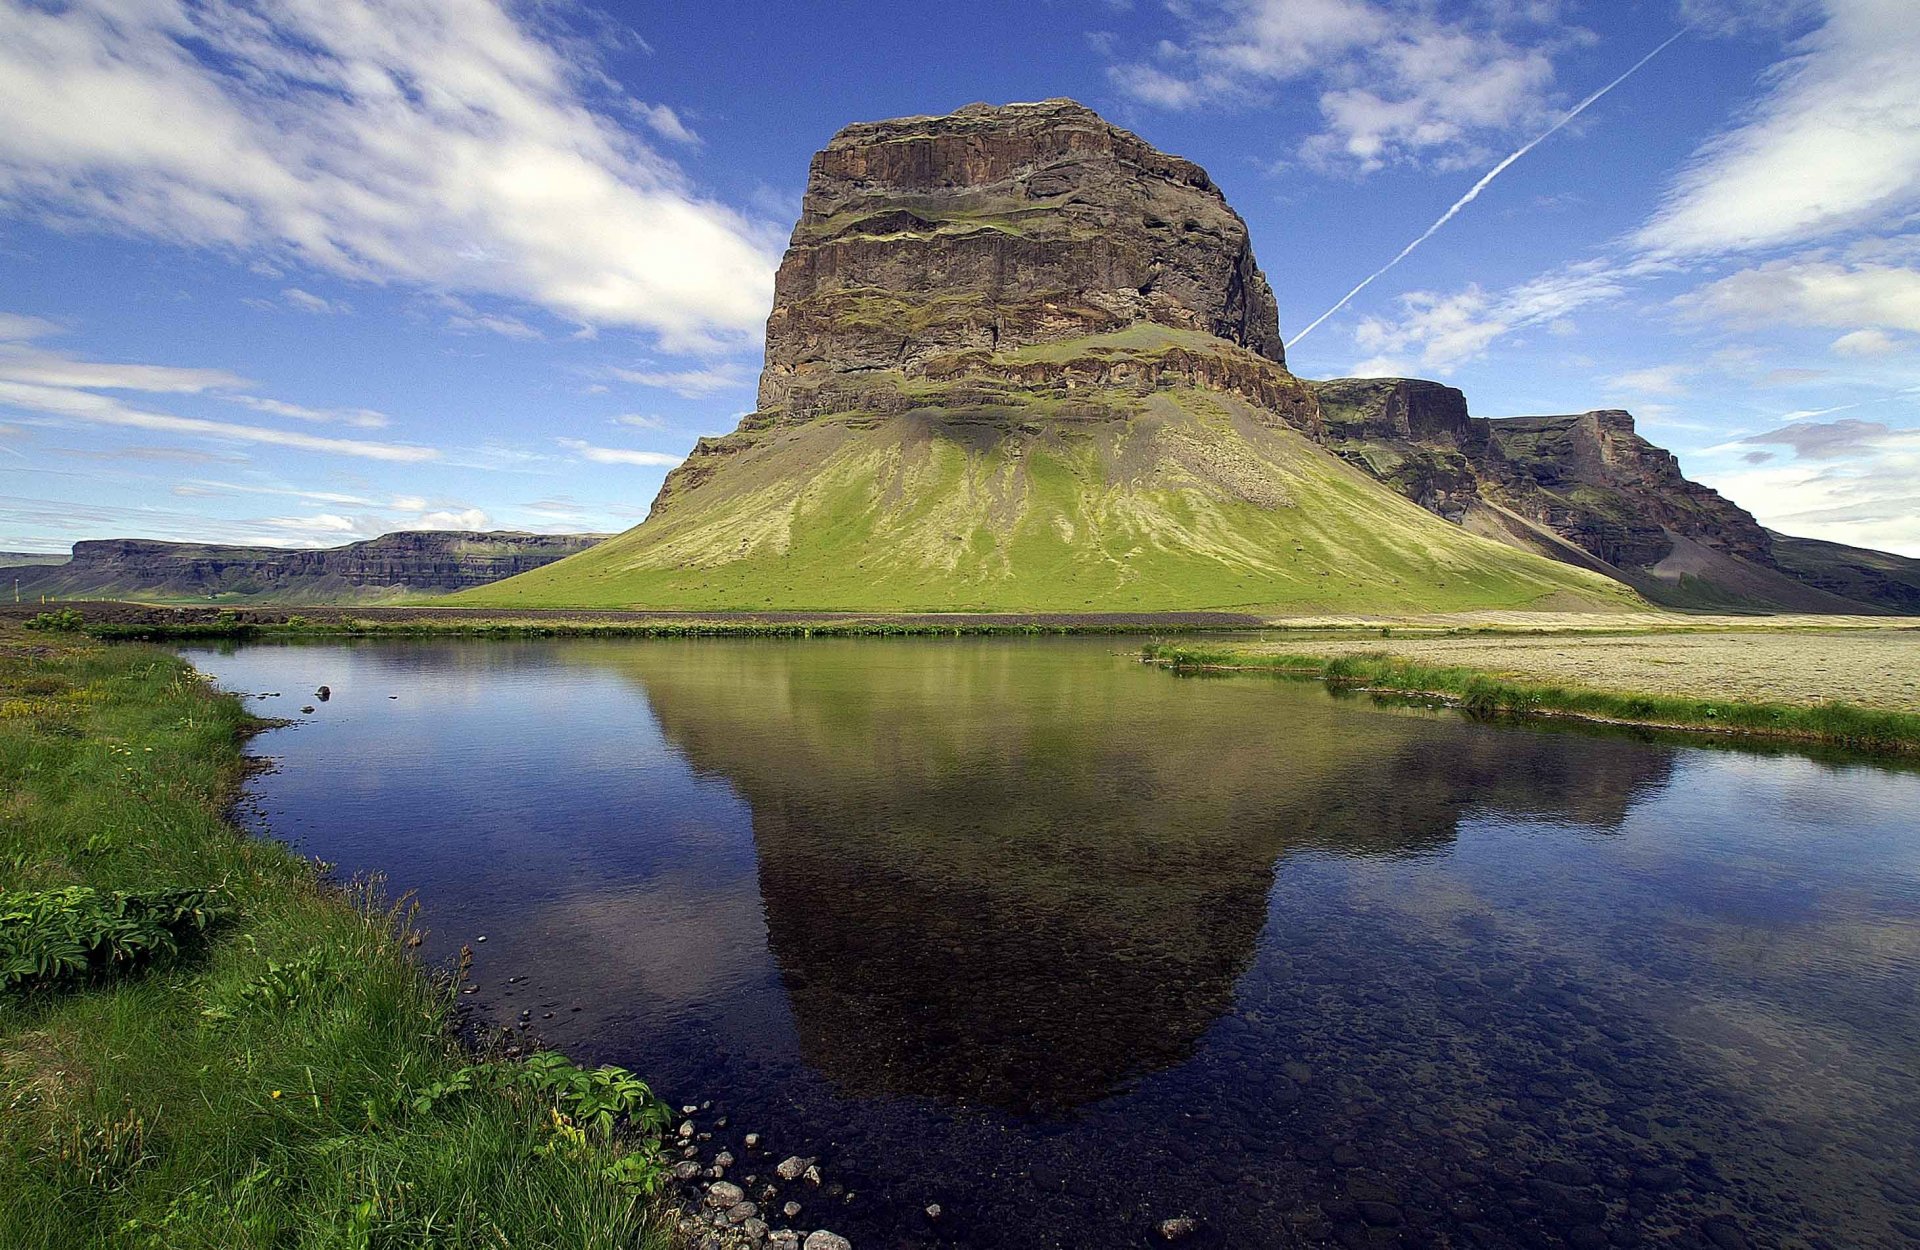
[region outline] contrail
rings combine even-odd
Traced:
[[[1484,175],[1424,232],[1410,243],[1386,264],[1360,282],[1334,305],[1288,341],[1290,346],[1296,345],[1322,323],[1339,311],[1364,289],[1393,268],[1450,221],[1503,172],[1533,148],[1551,136],[1624,81],[1692,28],[1686,27],[1675,33],[1643,57],[1623,73],[1581,101],[1548,128],[1506,157]]]

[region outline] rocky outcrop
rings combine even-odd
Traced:
[[[606,537],[598,534],[551,535],[516,532],[401,531],[335,548],[293,549],[173,543],[133,538],[75,542],[71,560],[60,566],[5,569],[6,576],[18,576],[22,593],[70,598],[162,597],[169,598],[353,599],[412,593],[441,593],[483,585],[543,566],[592,546]]]
[[[1827,558],[1818,577],[1776,558],[1776,540],[1745,510],[1707,486],[1686,479],[1675,456],[1638,435],[1631,414],[1621,410],[1492,419],[1471,418],[1462,392],[1424,379],[1341,379],[1314,383],[1330,447],[1424,507],[1488,537],[1615,576],[1656,601],[1683,607],[1767,607],[1806,611],[1854,611],[1868,605],[1886,608],[1899,598],[1897,585],[1848,563],[1844,574]]]
[[[1154,148],[1069,99],[996,107],[976,103],[944,117],[915,117],[847,126],[813,160],[800,220],[777,276],[759,409],[799,421],[841,403],[834,382],[843,376],[889,369],[917,377],[936,358],[970,351],[998,357],[1028,347],[1107,335],[1143,323],[1212,336],[1283,368],[1285,360],[1272,293],[1253,257],[1244,223],[1201,167]]]

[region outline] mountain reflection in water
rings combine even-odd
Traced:
[[[792,655],[772,648],[726,648],[693,665],[667,648],[639,648],[615,664],[642,687],[667,737],[700,772],[725,777],[749,804],[769,941],[791,1000],[805,1056],[849,1094],[906,1094],[1034,1112],[1065,1109],[1107,1095],[1130,1077],[1178,1062],[1227,1005],[1264,926],[1273,874],[1290,855],[1407,856],[1444,850],[1465,810],[1500,811],[1614,827],[1637,792],[1668,778],[1669,755],[1622,742],[1589,742],[1578,756],[1550,737],[1480,734],[1442,751],[1394,717],[1360,717],[1325,700],[1255,710],[1241,690],[1210,683],[1153,681],[1124,699],[1086,685],[1073,667],[1037,664],[1017,651],[930,650],[910,658],[841,650],[795,674]]]
[[[421,896],[436,960],[480,936],[473,1003],[586,1061],[632,1066],[676,1103],[715,1100],[716,1140],[765,1176],[740,1135],[758,1131],[774,1154],[817,1155],[841,1195],[801,1188],[802,1227],[828,1226],[872,1247],[1152,1245],[1160,1218],[1198,1216],[1197,1246],[1582,1245],[1893,1247],[1920,1243],[1920,777],[1881,766],[1472,722],[1451,713],[1385,708],[1269,677],[1185,679],[1139,665],[1125,640],[424,642],[252,647],[190,653],[228,687],[292,696],[325,682],[334,696],[301,724],[257,740],[280,766],[250,785],[265,825],[351,874],[374,872]]]

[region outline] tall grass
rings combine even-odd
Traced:
[[[1329,686],[1443,699],[1476,714],[1554,715],[1598,721],[1821,742],[1883,753],[1920,754],[1920,715],[1866,708],[1836,700],[1808,705],[1739,700],[1709,700],[1513,680],[1471,667],[1427,665],[1378,651],[1333,657],[1304,654],[1280,654],[1150,643],[1143,652],[1146,659],[1176,668],[1265,670],[1324,680]]]
[[[369,890],[347,898],[283,845],[243,835],[223,818],[243,764],[239,743],[250,724],[238,701],[214,691],[175,657],[155,649],[14,632],[0,636],[0,891],[17,900],[182,889],[216,889],[232,910],[200,940],[160,958],[0,993],[0,1245],[15,1250],[92,1247],[443,1246],[608,1247],[658,1243],[645,1168],[620,1167],[638,1145],[586,1130],[572,1085],[607,1086],[600,1074],[569,1073],[569,1080],[473,1080],[473,1056],[454,1040],[452,990],[427,978],[405,955],[406,913],[383,906]]]

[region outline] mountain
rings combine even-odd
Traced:
[[[1885,552],[1814,539],[1794,537],[1769,531],[1777,567],[1802,581],[1853,601],[1870,604],[1901,614],[1920,615],[1920,560]]]
[[[131,538],[75,542],[70,560],[56,566],[0,567],[0,579],[17,579],[22,597],[43,595],[64,599],[262,599],[310,602],[352,601],[437,593],[478,586],[533,569],[591,547],[605,536],[593,534],[551,535],[514,532],[403,531],[334,548],[293,549],[173,543]]]
[[[456,602],[503,606],[1120,611],[1216,608],[1421,611],[1487,607],[1624,607],[1638,600],[1610,579],[1455,527],[1329,452],[1315,390],[1288,372],[1271,290],[1254,259],[1244,224],[1202,168],[1156,149],[1072,101],[1055,100],[848,126],[814,157],[800,219],[778,274],[756,409],[727,437],[703,440],[665,482],[644,524],[562,562],[456,597]]]
[[[1495,419],[1472,418],[1462,392],[1435,382],[1403,378],[1347,379],[1314,383],[1331,449],[1422,506],[1474,533],[1615,577],[1657,603],[1684,608],[1770,609],[1812,612],[1913,611],[1920,600],[1920,562],[1875,552],[1773,535],[1735,503],[1683,475],[1674,456],[1637,435],[1631,415],[1619,410]]]

